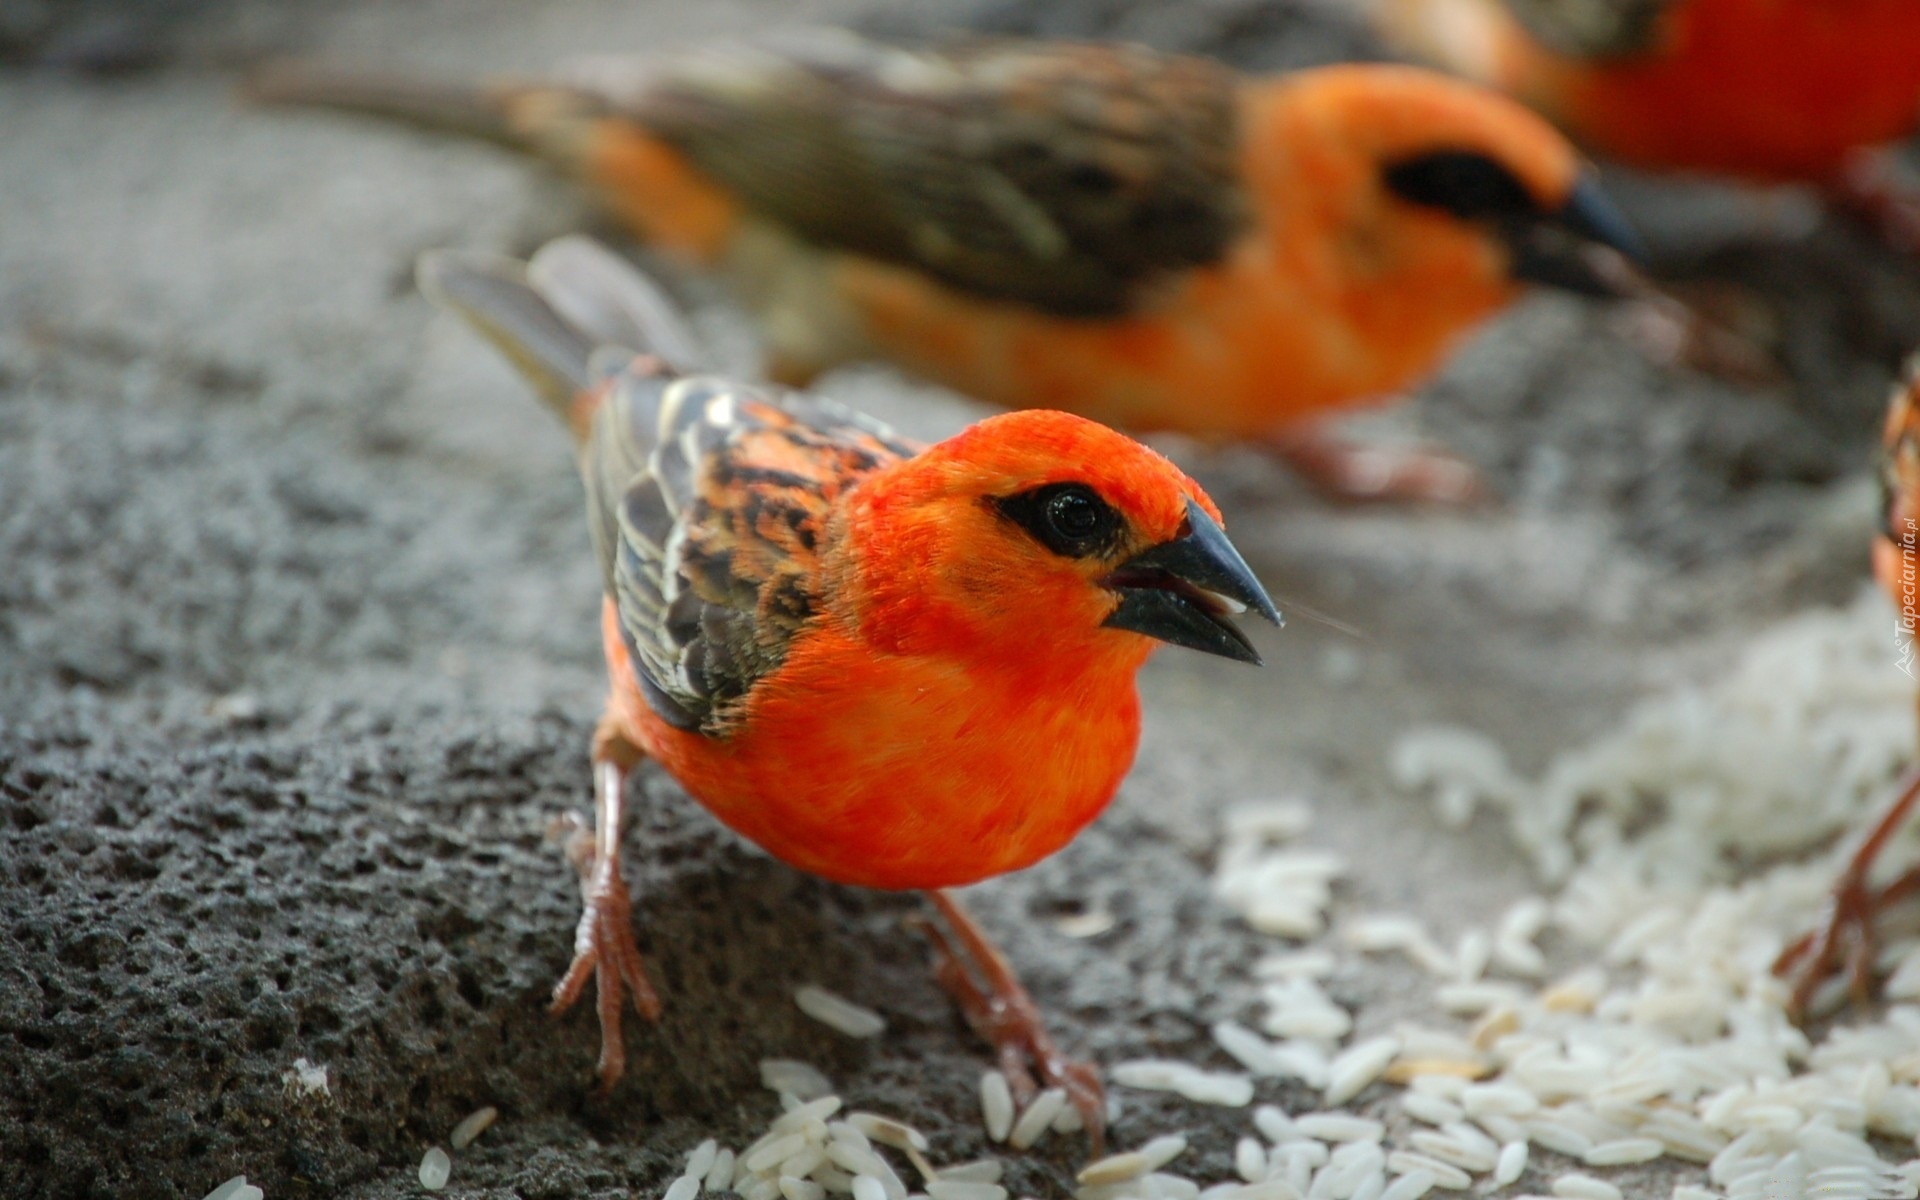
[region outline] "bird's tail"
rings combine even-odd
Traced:
[[[594,240],[571,235],[547,244],[528,262],[472,251],[433,251],[421,256],[415,272],[422,292],[440,306],[458,314],[501,350],[577,437],[584,440],[600,390],[595,386],[612,372],[628,367],[637,356],[651,356],[662,373],[679,374],[698,369],[705,360],[700,344],[676,306],[652,280]]]
[[[585,154],[594,129],[608,113],[605,101],[584,90],[545,82],[435,83],[289,61],[254,72],[240,87],[241,98],[256,104],[316,108],[356,113],[489,142],[572,168]]]

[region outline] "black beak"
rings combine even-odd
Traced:
[[[1622,294],[1617,260],[1612,271],[1605,259],[1614,254],[1636,264],[1646,261],[1646,246],[1621,212],[1602,190],[1596,177],[1583,174],[1559,211],[1518,219],[1507,226],[1506,234],[1512,253],[1511,275],[1519,279],[1589,296],[1614,298]]]
[[[1248,608],[1278,626],[1283,619],[1254,575],[1218,525],[1200,505],[1188,499],[1188,533],[1142,552],[1116,569],[1103,583],[1120,596],[1120,603],[1103,625],[1136,632],[1165,642],[1253,664],[1262,662],[1252,644],[1229,617]]]

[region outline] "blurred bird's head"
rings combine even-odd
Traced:
[[[1001,658],[1045,672],[1056,667],[1070,674],[1099,665],[1135,668],[1158,641],[1256,664],[1260,658],[1232,618],[1247,610],[1277,624],[1281,617],[1221,528],[1218,510],[1204,492],[1163,456],[1102,425],[1063,413],[1034,410],[995,416],[863,481],[848,499],[845,560],[863,634],[906,652]]]
[[[1267,215],[1278,252],[1318,254],[1356,290],[1374,289],[1380,303],[1415,309],[1440,305],[1486,310],[1508,302],[1524,284],[1536,283],[1589,295],[1613,295],[1604,265],[1607,256],[1641,257],[1641,243],[1568,140],[1535,113],[1488,89],[1428,71],[1404,66],[1355,64],[1296,72],[1252,93],[1245,144],[1248,175]]]

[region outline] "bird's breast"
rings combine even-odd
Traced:
[[[792,866],[844,883],[892,889],[958,886],[1030,865],[1060,849],[1107,805],[1132,762],[1140,730],[1132,663],[1117,671],[1095,663],[1063,680],[1008,666],[972,667],[928,657],[878,654],[842,634],[817,632],[793,648],[779,670],[755,688],[734,730],[723,739],[684,733],[655,718],[616,671],[616,691],[633,697],[629,718],[636,740],[724,823]]]

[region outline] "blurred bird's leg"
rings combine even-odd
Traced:
[[[1854,852],[1834,889],[1831,910],[1824,924],[1787,947],[1773,965],[1776,976],[1796,975],[1789,1011],[1797,1018],[1804,1015],[1818,987],[1845,966],[1856,1002],[1864,1002],[1869,996],[1876,945],[1875,923],[1883,909],[1920,892],[1920,867],[1914,868],[1884,888],[1874,889],[1867,880],[1877,858],[1920,803],[1920,773],[1919,769],[1910,775],[1901,792]]]
[[[925,892],[947,928],[928,922],[919,922],[933,945],[935,978],[953,995],[972,1026],[997,1050],[999,1068],[1009,1083],[1017,1105],[1024,1108],[1043,1085],[1062,1088],[1079,1114],[1090,1138],[1095,1157],[1104,1152],[1105,1094],[1097,1067],[1065,1057],[1046,1030],[1037,1006],[1016,976],[1009,962],[952,894],[942,889]]]
[[[1780,381],[1785,374],[1767,345],[1777,339],[1774,316],[1754,294],[1729,286],[1689,286],[1685,294],[1657,282],[1624,256],[1609,254],[1589,260],[1595,271],[1621,302],[1616,306],[1615,328],[1650,361],[1662,367],[1691,369],[1742,386],[1762,386]]]
[[[594,736],[595,831],[591,839],[580,838],[568,851],[580,874],[584,908],[576,930],[574,959],[554,990],[550,1011],[556,1015],[571,1007],[592,977],[597,989],[596,1005],[601,1031],[601,1050],[597,1071],[603,1090],[610,1090],[624,1071],[625,1059],[621,1025],[623,992],[630,993],[634,1010],[649,1021],[658,1019],[662,1006],[647,977],[634,939],[629,894],[621,873],[619,854],[624,784],[628,773],[643,758],[642,752],[618,732],[611,714],[603,718]]]
[[[1892,248],[1906,254],[1920,253],[1920,181],[1902,170],[1890,152],[1879,150],[1858,150],[1825,189],[1831,206],[1866,224]]]
[[[1387,448],[1368,445],[1341,438],[1314,424],[1270,434],[1262,444],[1317,490],[1333,499],[1349,501],[1391,501],[1457,506],[1484,501],[1490,493],[1475,467],[1443,451],[1427,448]]]

